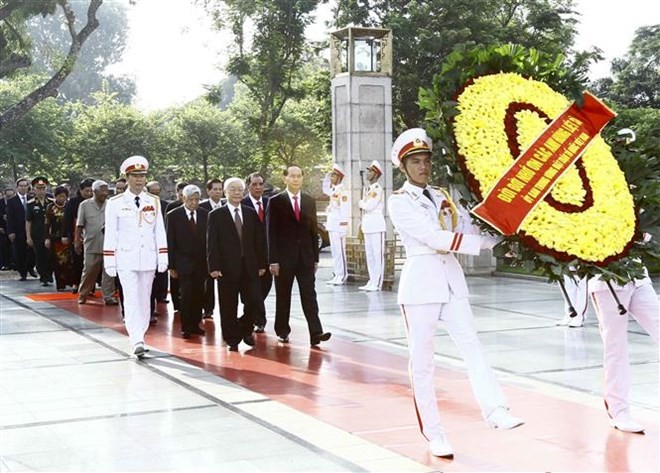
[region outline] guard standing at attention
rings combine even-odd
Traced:
[[[366,285],[360,287],[359,290],[372,291],[381,291],[384,274],[385,242],[386,223],[383,212],[384,206],[384,191],[378,180],[383,174],[382,168],[379,162],[375,160],[367,168],[366,178],[370,183],[359,203],[359,207],[362,211],[361,228],[364,237],[365,251],[369,280]]]
[[[333,259],[334,277],[326,284],[335,285],[344,285],[348,277],[346,250],[346,237],[348,230],[348,224],[350,216],[350,202],[349,191],[345,189],[342,182],[345,176],[344,170],[337,164],[333,164],[332,171],[325,176],[322,186],[323,192],[327,195],[331,197],[327,209],[327,220],[326,225],[329,235],[332,255]]]
[[[156,272],[165,272],[168,268],[168,254],[166,234],[158,197],[144,191],[149,164],[145,157],[139,156],[128,157],[122,164],[119,171],[127,177],[127,188],[125,192],[110,199],[106,205],[105,226],[105,236],[103,248],[104,266],[108,275],[112,277],[119,276],[123,287],[125,320],[126,327],[135,356],[142,358],[145,353],[144,336],[149,326],[151,289]]]

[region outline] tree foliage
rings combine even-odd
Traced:
[[[406,128],[419,125],[422,121],[422,114],[416,104],[418,90],[430,82],[450,53],[458,46],[488,45],[514,43],[543,53],[556,55],[568,52],[573,45],[577,20],[573,7],[573,0],[418,0],[414,1],[392,0],[339,0],[334,13],[334,26],[338,28],[351,25],[392,28],[394,38],[393,107],[395,128]],[[597,51],[576,55],[572,67],[583,70],[591,59],[598,56]]]
[[[613,76],[595,82],[594,87],[599,95],[624,106],[633,108],[640,107],[660,108],[660,47],[660,24],[639,28],[626,55],[622,58],[612,60],[611,69]]]
[[[109,2],[98,12],[99,26],[95,33],[85,44],[71,74],[59,89],[59,98],[68,101],[81,101],[87,103],[93,103],[92,93],[100,91],[104,89],[112,93],[117,93],[116,98],[123,103],[130,103],[135,93],[135,85],[133,80],[127,77],[108,74],[105,68],[121,61],[127,42],[128,25],[126,6],[120,2]],[[31,38],[33,63],[32,68],[35,72],[52,75],[58,68],[70,45],[70,38],[62,10],[43,18],[32,18],[27,23],[27,30]],[[76,2],[71,5],[77,18],[85,17],[86,2]]]
[[[43,102],[18,120],[12,127],[4,129],[0,135],[0,175],[10,177],[14,180],[24,176],[42,174],[59,178],[63,178],[61,160],[66,145],[66,141],[70,135],[70,124],[66,110],[59,106],[51,99]],[[0,81],[0,110],[18,101],[44,80],[43,76],[22,74],[10,81]]]
[[[55,2],[62,9],[70,39],[70,46],[66,55],[57,71],[47,80],[15,103],[0,110],[0,132],[17,122],[35,106],[42,101],[48,98],[57,96],[58,89],[71,73],[78,58],[83,45],[98,26],[97,12],[104,0],[90,0],[86,12],[86,23],[79,30],[76,21],[76,17],[69,0],[59,0],[52,2],[41,0],[36,0],[32,2],[25,2],[17,0],[0,0],[0,20],[2,28],[7,28],[18,33],[20,29],[12,24],[13,21],[22,29],[27,18],[35,14],[30,6],[24,7],[22,6],[33,4],[37,11],[43,15],[52,13]],[[12,51],[3,51],[4,47],[0,42],[0,58],[12,57]],[[23,49],[27,48],[27,44],[20,44]],[[10,73],[16,71],[9,69]]]
[[[228,61],[227,72],[236,77],[246,86],[256,105],[255,114],[248,118],[250,127],[254,130],[259,150],[255,157],[260,161],[259,168],[267,168],[270,164],[273,143],[271,133],[287,102],[302,96],[300,81],[300,71],[305,59],[307,48],[305,29],[312,21],[312,16],[317,6],[326,0],[206,0],[204,3],[215,19],[217,27],[228,29],[232,32],[234,40],[233,50]]]

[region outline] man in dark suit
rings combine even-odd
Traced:
[[[174,311],[179,313],[180,309],[180,301],[179,280],[170,276],[169,282],[170,294]],[[182,191],[188,184],[184,182],[179,182],[176,187],[177,199],[168,203],[167,205],[165,223],[167,226],[167,215],[171,211],[180,206],[183,205],[183,196]]]
[[[231,351],[237,351],[241,340],[251,347],[256,343],[252,334],[255,308],[260,295],[259,286],[259,276],[265,273],[267,264],[265,242],[262,227],[254,210],[240,203],[246,186],[240,178],[229,178],[225,184],[228,199],[226,204],[210,213],[207,235],[207,260],[209,275],[219,280],[221,326],[223,338]],[[245,308],[243,317],[237,318],[238,301],[239,293],[244,303]]]
[[[11,256],[11,244],[8,237],[7,230],[7,221],[6,214],[7,200],[15,195],[14,189],[5,189],[2,196],[0,194],[0,270],[9,270],[14,268],[13,259]]]
[[[34,263],[34,253],[28,248],[26,234],[26,221],[27,203],[29,199],[27,194],[29,185],[27,179],[22,178],[16,181],[16,195],[7,201],[6,211],[7,225],[7,233],[9,241],[11,242],[16,268],[19,273],[21,282],[27,280],[27,275],[29,270],[33,277],[36,276],[33,269]]]
[[[260,173],[254,172],[247,176],[246,182],[248,193],[242,201],[243,205],[253,208],[256,211],[265,234],[265,214],[268,203],[268,197],[263,196],[264,188],[264,178]],[[256,316],[254,323],[255,329],[255,333],[263,333],[267,322],[265,306],[264,302],[269,293],[272,286],[272,274],[268,271],[260,277],[261,301],[258,305]]]
[[[166,272],[162,273],[157,272],[152,287],[152,298],[154,298],[156,302],[167,303],[168,281],[168,275]],[[164,221],[166,220],[167,207],[169,203],[160,196],[162,187],[158,181],[149,181],[146,185],[147,192],[157,197],[160,202],[160,207]],[[152,312],[152,318],[158,314],[152,301],[154,308]]]
[[[201,190],[195,185],[188,185],[182,191],[184,203],[168,213],[167,224],[167,231],[169,270],[171,277],[179,281],[181,327],[184,338],[188,339],[194,334],[204,335],[205,331],[200,326],[203,304],[203,288],[207,273],[206,254],[206,232],[208,217],[208,212],[199,206]]]
[[[303,181],[303,171],[299,166],[291,165],[284,171],[284,179],[287,187],[284,191],[270,198],[266,214],[266,218],[270,271],[275,277],[276,299],[276,309],[275,330],[280,343],[288,343],[291,329],[289,322],[290,315],[291,293],[294,277],[297,281],[304,315],[307,320],[311,346],[316,346],[332,337],[330,332],[324,332],[318,315],[319,311],[315,288],[315,274],[318,267],[319,253],[317,242],[318,232],[317,225],[316,206],[312,197],[301,192]]]
[[[212,178],[207,182],[205,187],[207,196],[208,198],[204,200],[200,203],[200,207],[207,209],[210,212],[226,204],[226,200],[223,196],[223,191],[224,185],[222,180],[218,178]],[[208,276],[205,283],[204,306],[204,319],[212,319],[215,303],[215,286],[219,284],[214,278]]]

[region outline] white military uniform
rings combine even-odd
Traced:
[[[124,293],[125,321],[127,331],[132,344],[144,343],[144,336],[149,326],[151,289],[157,268],[166,269],[168,264],[167,241],[159,198],[144,191],[137,196],[128,189],[125,192],[110,199],[107,203],[105,213],[105,234],[103,251],[105,268],[115,269],[120,279]],[[135,198],[139,196],[139,208],[136,204]]]
[[[440,439],[444,434],[437,406],[434,383],[434,337],[437,323],[440,319],[466,362],[473,391],[485,420],[498,407],[506,408],[507,402],[490,366],[486,359],[475,328],[472,311],[468,299],[468,289],[462,268],[454,256],[453,252],[477,255],[482,247],[492,247],[493,240],[464,232],[474,232],[468,214],[451,207],[446,193],[436,188],[427,187],[432,197],[433,203],[423,193],[423,189],[406,182],[400,190],[392,194],[388,200],[389,214],[405,248],[407,257],[400,278],[398,296],[408,335],[411,379],[421,431],[428,440]]]
[[[631,372],[629,360],[628,333],[629,313],[651,337],[657,345],[660,335],[660,326],[659,322],[660,312],[658,297],[652,286],[651,280],[647,274],[644,279],[631,282],[622,286],[611,283],[621,304],[628,310],[628,314],[620,315],[618,311],[616,302],[605,282],[598,279],[589,279],[589,292],[598,318],[603,346],[605,389],[604,396],[606,405],[609,415],[613,418],[628,410],[631,381]]]
[[[384,205],[384,190],[378,182],[374,182],[367,188],[365,197],[359,203],[359,207],[362,211],[361,227],[365,242],[365,250],[367,266],[369,275],[369,280],[364,289],[381,290],[384,275],[385,241],[386,224],[383,213]]]
[[[344,187],[342,183],[335,185],[331,184],[329,174],[324,178],[323,185],[323,192],[327,195],[331,197],[327,209],[327,214],[326,229],[328,230],[333,260],[334,277],[329,283],[343,284],[348,277],[346,251],[346,237],[348,230],[348,224],[350,216],[350,194]]]

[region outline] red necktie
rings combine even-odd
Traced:
[[[297,221],[299,222],[300,220],[300,208],[298,204],[298,196],[293,196],[294,202],[294,213]]]
[[[264,218],[264,213],[261,200],[257,202],[258,208],[258,215],[260,222],[263,222]]]

